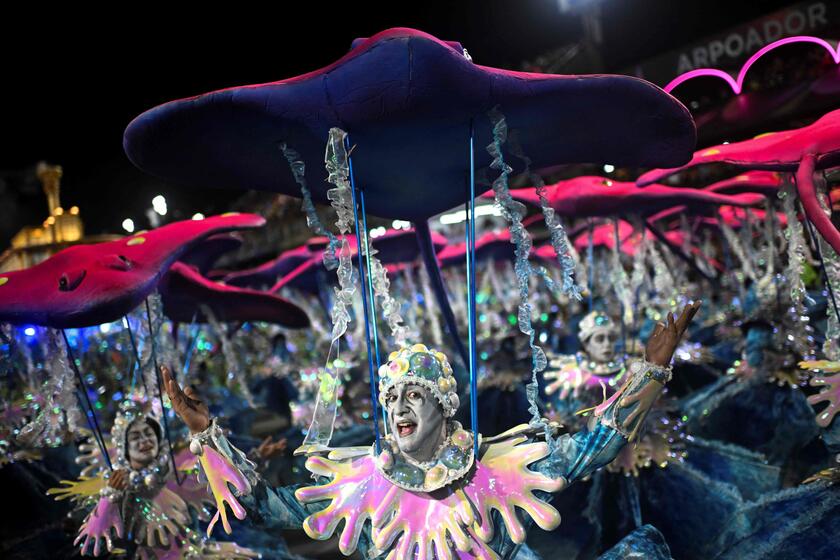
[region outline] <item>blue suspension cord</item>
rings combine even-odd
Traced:
[[[592,312],[593,308],[594,268],[594,225],[590,217],[588,228],[588,238],[587,257],[588,275],[587,279],[588,299],[588,312]]]
[[[627,351],[626,342],[626,328],[624,320],[624,316],[626,311],[624,308],[624,304],[620,297],[618,297],[621,315],[620,319],[621,327],[622,346],[621,348],[622,356],[626,355]],[[615,248],[618,259],[617,265],[621,267],[621,246],[619,228],[619,223],[617,218],[614,218],[613,223]]]
[[[80,389],[88,408],[85,412],[89,425],[93,432],[97,443],[109,469],[113,472],[113,467],[96,414],[89,397],[86,385],[82,376],[78,365],[73,354],[72,349],[67,336],[65,330],[61,328],[61,331],[65,344],[69,361],[77,377],[80,384]]]
[[[374,346],[375,365],[377,374],[381,365],[378,335],[378,327],[376,317],[376,307],[375,296],[371,271],[370,250],[370,245],[366,220],[365,197],[364,191],[361,187],[359,190],[359,197],[362,221],[363,239],[365,250],[367,273],[368,292],[370,295],[370,308],[372,319],[371,323]],[[388,433],[387,417],[384,407],[382,411],[385,433]],[[352,185],[352,166],[351,168],[351,187]],[[357,237],[360,232],[357,226]]]
[[[189,361],[188,355],[194,342],[194,338],[196,331],[196,321],[198,313],[197,310],[193,315],[190,323],[187,329],[187,333],[185,337],[185,364]],[[175,345],[177,348],[178,343],[176,336]]]
[[[144,394],[149,397],[148,389],[146,383],[145,377],[142,372],[142,365],[137,345],[129,321],[128,316],[124,316],[124,323],[129,335],[129,337],[134,357],[131,368],[132,378],[132,392],[136,384],[137,374],[139,373],[144,389]]]
[[[470,395],[470,408],[475,457],[478,458],[479,446],[479,440],[477,402],[477,378],[476,339],[476,292],[475,269],[475,174],[474,153],[474,121],[470,121],[469,161],[469,191],[466,227],[467,259],[468,291],[468,316]]]
[[[196,324],[195,329],[187,351],[183,368],[184,380],[187,377],[189,370],[192,358],[197,347],[201,334],[201,326]]]
[[[840,311],[835,297],[835,293],[828,274],[820,247],[819,240],[815,231],[813,225],[809,219],[805,219],[810,236],[814,243],[815,252],[820,262],[823,278],[836,316],[840,319]]]
[[[155,335],[152,323],[149,303],[147,298],[145,303],[151,346],[152,359],[157,381],[158,397],[160,402],[165,433],[169,446],[169,452],[175,479],[178,485],[182,485],[183,480],[179,477],[175,460],[174,453],[173,444],[169,429],[166,409],[163,402],[162,395],[162,383],[156,355],[156,350]]]
[[[356,233],[357,254],[360,282],[360,287],[363,305],[366,337],[369,371],[370,388],[373,411],[373,421],[375,440],[375,449],[377,456],[381,449],[378,420],[379,412],[376,379],[376,371],[374,367],[373,351],[371,344],[371,324],[369,316],[369,307],[364,264],[362,253],[358,207],[356,203],[356,191],[352,160],[349,154],[349,137],[345,137],[345,149],[348,149],[348,159],[349,175]]]

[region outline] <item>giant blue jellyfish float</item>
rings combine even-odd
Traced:
[[[629,438],[650,404],[647,397],[667,376],[654,366],[644,366],[625,388],[599,409],[600,422],[595,431],[557,437],[556,428],[538,418],[536,373],[545,366],[545,355],[535,343],[528,292],[530,239],[523,226],[524,207],[510,197],[508,178],[516,172],[534,175],[534,170],[566,163],[607,163],[632,166],[678,166],[689,160],[696,131],[686,108],[648,81],[622,76],[556,76],[507,71],[475,64],[462,46],[412,29],[396,28],[354,42],[347,54],[325,68],[278,82],[231,88],[164,104],[138,116],[125,131],[124,145],[129,158],[143,170],[168,182],[240,189],[251,188],[302,197],[310,228],[329,239],[323,263],[339,272],[332,312],[334,346],[345,330],[355,289],[348,238],[354,231],[366,330],[374,419],[381,404],[390,433],[376,438],[372,448],[329,448],[335,402],[322,402],[299,452],[310,455],[306,468],[333,481],[296,491],[266,488],[210,419],[193,408],[173,379],[166,382],[176,408],[195,433],[193,443],[219,507],[217,518],[228,529],[227,505],[238,519],[251,513],[281,524],[302,525],[311,538],[326,539],[343,523],[338,547],[347,555],[360,548],[374,556],[432,558],[510,557],[524,541],[526,529],[514,508],[525,509],[528,520],[547,530],[557,526],[560,515],[542,499],[608,461]],[[520,330],[529,338],[534,382],[527,388],[534,416],[530,424],[488,439],[477,433],[475,371],[475,201],[477,176],[489,177],[515,248]],[[368,239],[366,215],[412,221],[455,347],[470,370],[472,434],[452,420],[442,420],[449,436],[436,447],[431,461],[416,461],[398,443],[421,428],[393,420],[394,392],[420,385],[440,403],[444,418],[451,418],[459,406],[451,367],[444,354],[408,340],[382,266]],[[428,223],[429,217],[462,204],[467,204],[466,244],[469,352],[464,348],[443,290]],[[566,235],[543,195],[540,206],[563,271],[562,289],[574,298],[577,294]],[[383,360],[379,352],[374,300],[379,302],[397,349]],[[315,201],[335,207],[340,238],[326,228],[314,210]],[[678,320],[680,336],[697,307],[692,307]]]

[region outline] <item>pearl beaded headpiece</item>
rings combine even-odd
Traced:
[[[451,366],[443,353],[429,349],[424,344],[417,344],[400,349],[390,354],[388,363],[381,366],[379,370],[380,381],[379,386],[380,393],[379,400],[382,407],[386,406],[386,395],[391,388],[407,383],[415,384],[426,388],[442,406],[445,417],[452,417],[458,409],[460,403],[457,393],[457,384],[452,372]]]

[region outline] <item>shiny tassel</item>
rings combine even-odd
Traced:
[[[532,415],[531,425],[545,425],[540,416],[537,403],[538,395],[538,383],[537,374],[545,368],[547,364],[545,353],[535,342],[535,332],[531,323],[532,306],[529,301],[529,281],[532,271],[528,258],[532,244],[529,236],[522,223],[525,210],[524,206],[512,198],[509,191],[508,178],[512,171],[511,167],[505,163],[502,148],[507,138],[507,127],[504,116],[496,108],[489,113],[493,128],[493,140],[486,149],[493,159],[490,167],[499,171],[499,175],[492,183],[495,200],[509,224],[512,242],[515,246],[515,270],[520,298],[518,313],[519,330],[528,337],[532,356],[532,378],[526,389],[526,394],[529,404],[529,411]],[[549,430],[546,424],[546,437],[550,437]]]
[[[302,207],[306,215],[308,226],[315,234],[328,237],[328,245],[322,256],[323,262],[327,270],[334,270],[338,265],[337,250],[339,243],[335,235],[325,227],[317,214],[305,177],[305,165],[299,153],[282,143],[280,148],[289,165],[294,177],[300,188],[302,196]]]

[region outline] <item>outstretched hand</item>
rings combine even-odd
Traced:
[[[283,437],[276,442],[272,442],[272,438],[269,434],[257,448],[257,453],[261,460],[267,460],[284,452],[287,447],[287,440]]]
[[[691,321],[697,312],[702,302],[697,301],[684,307],[679,317],[675,320],[673,313],[668,313],[667,323],[658,322],[645,347],[645,359],[650,362],[665,367],[669,365],[674,352]]]
[[[684,307],[679,317],[675,320],[673,313],[668,313],[667,324],[659,322],[648,340],[645,350],[645,359],[649,362],[664,367],[669,365],[674,352],[680,341],[685,331],[701,305],[700,300]],[[633,394],[621,397],[618,404],[622,408],[636,407],[620,422],[622,430],[629,434],[628,441],[633,441],[637,438],[646,416],[661,393],[662,387],[660,383],[652,382],[643,386]],[[628,378],[623,390],[627,387],[631,380]]]
[[[196,433],[204,431],[210,424],[210,415],[208,407],[199,397],[196,391],[191,387],[187,387],[186,390],[182,390],[178,383],[172,377],[169,369],[165,366],[160,366],[164,387],[169,398],[173,408],[178,416],[183,420],[192,433]]]

